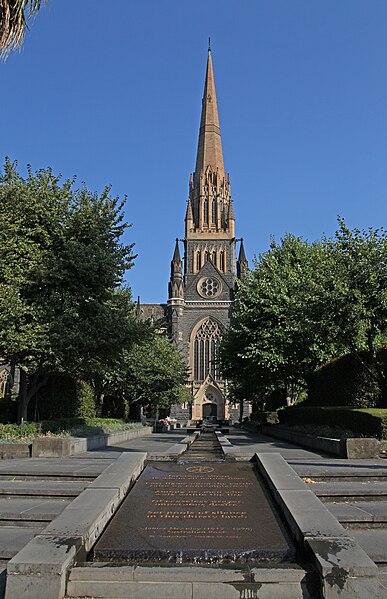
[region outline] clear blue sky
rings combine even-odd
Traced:
[[[126,240],[134,243],[139,258],[127,277],[135,298],[139,294],[143,302],[165,302],[175,237],[182,237],[189,176],[194,166],[206,61],[207,37],[211,35],[226,170],[230,172],[238,236],[244,236],[248,258],[267,249],[271,235],[278,239],[287,231],[311,240],[334,233],[337,213],[345,217],[350,228],[385,225],[387,186],[387,1],[381,0],[112,0],[49,0],[32,25],[21,53],[13,53],[0,68],[0,155],[17,159],[22,173],[29,162],[35,170],[49,165],[66,177],[76,176],[94,191],[111,183],[113,195],[128,196],[126,215],[132,225]]]

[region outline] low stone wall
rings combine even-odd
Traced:
[[[262,425],[262,433],[266,435],[288,441],[297,445],[334,455],[341,458],[356,459],[365,459],[376,458],[379,456],[380,444],[378,440],[374,438],[361,438],[337,439],[315,436],[293,431],[289,428],[273,425]]]
[[[77,438],[41,437],[33,440],[32,445],[32,457],[62,457],[69,456],[84,452],[117,444],[137,438],[147,436],[152,434],[152,428],[146,426],[139,429],[122,431],[113,433],[100,435],[91,437]]]
[[[0,459],[8,459],[29,458],[31,455],[31,444],[27,443],[0,443]]]

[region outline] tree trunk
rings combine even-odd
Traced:
[[[28,380],[27,373],[22,369],[20,369],[20,383],[18,401],[17,423],[21,425],[22,419],[27,421],[27,413],[28,403],[27,396]]]
[[[31,377],[22,369],[20,371],[20,386],[18,402],[18,412],[17,421],[19,425],[23,419],[24,421],[28,419],[28,407],[30,400],[34,397],[38,390],[42,388],[47,383],[48,375],[43,373],[42,379],[39,379],[43,372],[39,371]]]
[[[239,421],[242,425],[243,420],[244,404],[244,400],[242,399],[240,400],[239,409]]]

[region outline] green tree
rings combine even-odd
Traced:
[[[184,362],[177,346],[165,335],[154,331],[153,336],[143,342],[134,344],[131,350],[126,353],[124,362],[126,370],[126,396],[132,407],[138,406],[158,412],[159,408],[167,408],[173,404],[192,399],[185,385],[187,374]]]
[[[42,4],[47,0],[0,0],[0,54],[4,59],[12,49],[20,48],[23,43],[28,21],[38,12]]]
[[[258,395],[262,402],[273,390],[284,389],[290,403],[295,400],[309,373],[326,360],[337,350],[334,329],[328,321],[328,316],[321,310],[329,301],[330,274],[334,257],[333,244],[327,240],[310,244],[295,236],[286,235],[279,244],[272,241],[270,250],[255,260],[254,269],[246,279],[239,284],[236,307],[232,316],[230,329],[223,343],[221,353],[225,374],[247,391],[246,396]]]
[[[121,238],[128,225],[123,222],[123,202],[110,197],[108,187],[99,196],[84,188],[74,190],[74,181],[66,181],[62,184],[50,169],[38,171],[35,175],[30,168],[26,180],[17,173],[16,165],[7,160],[0,181],[0,225],[3,235],[0,250],[0,354],[4,360],[21,368],[21,387],[19,401],[19,418],[25,418],[29,401],[40,387],[45,384],[48,371],[67,371],[79,375],[106,356],[106,342],[111,349],[113,336],[106,325],[114,320],[112,313],[116,291],[122,282],[125,270],[131,266],[133,261],[132,246],[123,244]]]
[[[272,243],[269,251],[259,257],[252,272],[240,285],[229,331],[224,340],[221,353],[225,375],[230,378],[240,393],[244,391],[247,398],[255,393],[263,400],[274,391],[284,389],[289,402],[294,401],[305,386],[309,375],[318,367],[333,357],[355,352],[364,367],[377,379],[385,398],[387,397],[384,365],[378,364],[376,348],[387,340],[387,238],[385,230],[349,231],[343,220],[339,220],[339,229],[334,239],[326,239],[310,244],[297,237],[286,235],[280,244]],[[370,368],[358,351],[366,349],[375,360]]]
[[[334,295],[335,301],[331,316],[335,323],[338,336],[347,351],[356,355],[364,368],[379,384],[385,404],[387,400],[387,388],[384,365],[378,361],[377,348],[386,343],[387,337],[387,233],[383,228],[362,230],[357,229],[349,230],[343,219],[339,219],[339,229],[336,234],[335,243],[335,252],[336,264],[334,282]],[[371,368],[362,358],[361,350],[366,350],[371,360]]]

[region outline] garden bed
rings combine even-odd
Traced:
[[[35,457],[64,457],[94,449],[101,448],[151,434],[153,429],[140,423],[126,423],[122,421],[110,419],[66,419],[55,421],[46,421],[39,423],[25,423],[21,426],[10,424],[0,426],[0,459],[5,459]]]

